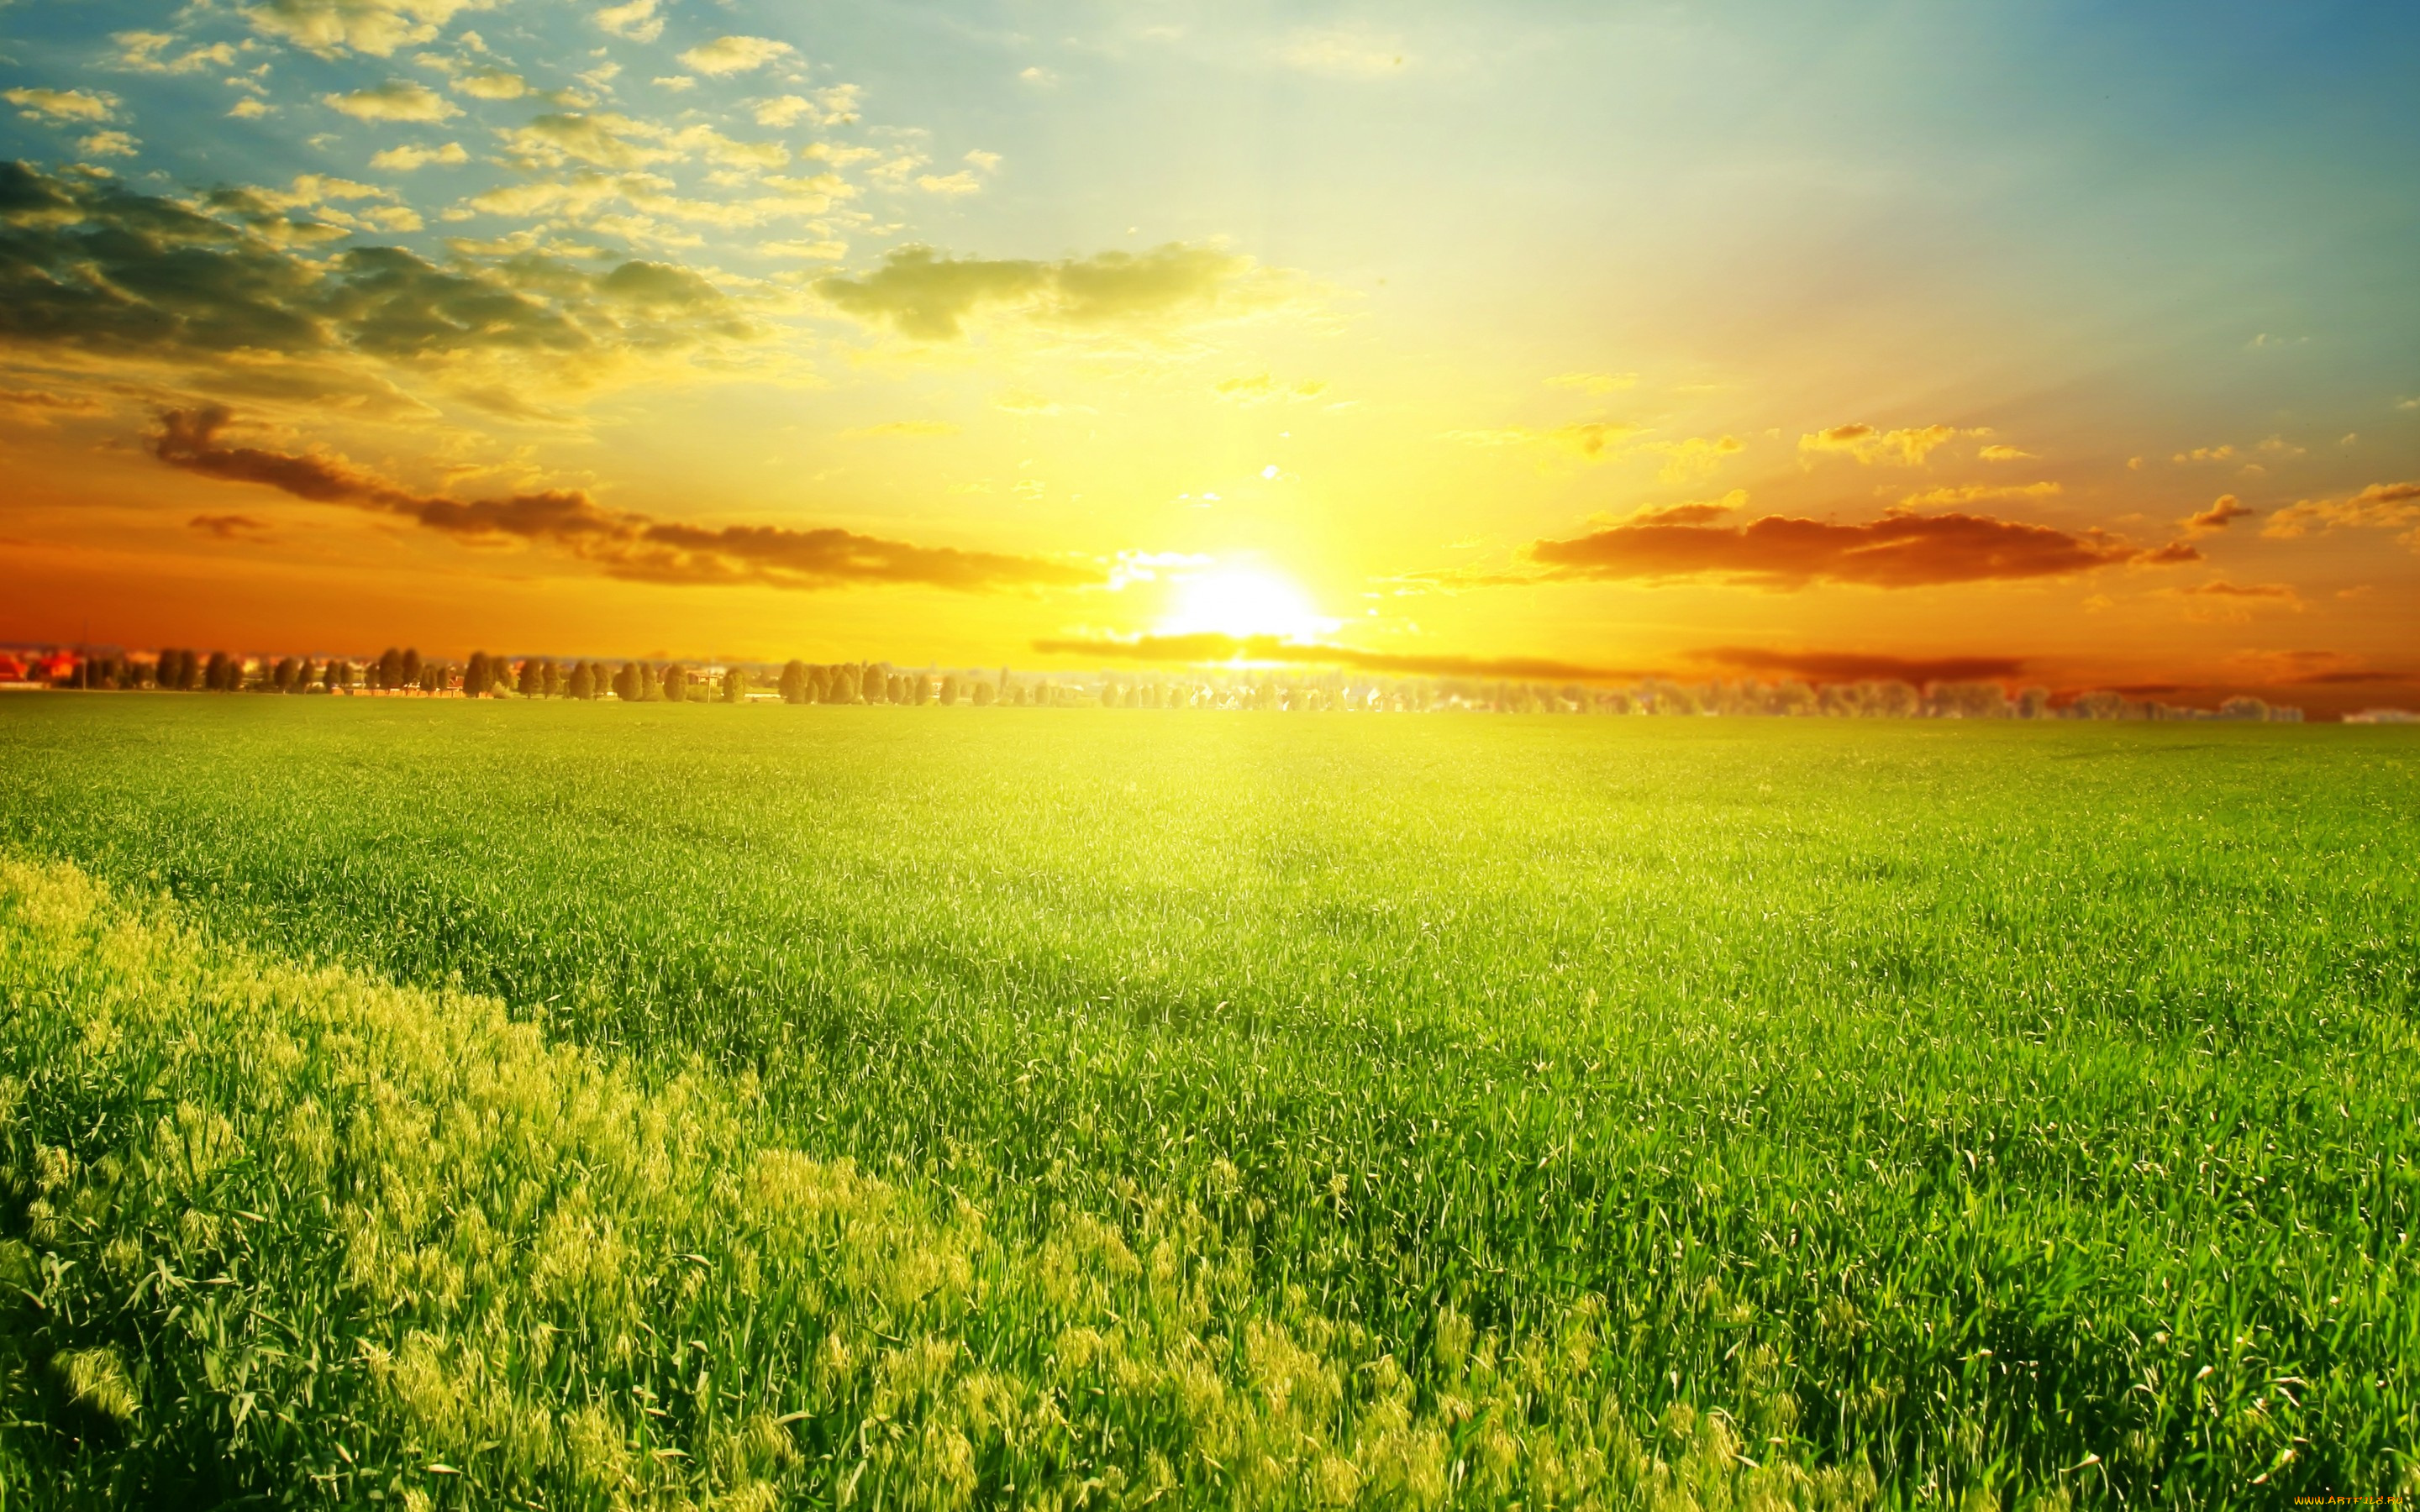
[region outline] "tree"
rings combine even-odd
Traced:
[[[639,698],[637,667],[635,663],[625,663],[612,679],[612,690],[618,699],[627,702],[636,702]]]
[[[586,701],[595,697],[594,678],[588,664],[583,661],[575,666],[568,682],[566,694],[575,701]]]
[[[517,693],[525,698],[538,698],[545,690],[546,677],[537,657],[525,657],[520,664],[516,687]]]
[[[748,673],[742,669],[735,666],[726,670],[721,682],[721,701],[728,703],[742,702],[746,698],[749,683]]]
[[[785,663],[780,675],[778,688],[783,702],[794,704],[803,703],[809,701],[810,682],[805,666],[801,661],[794,658]]]
[[[689,695],[689,673],[683,666],[675,662],[664,669],[662,676],[662,696],[666,702],[678,702],[686,701]]]
[[[2050,692],[2046,687],[2033,687],[2022,690],[2016,702],[2016,717],[2028,719],[2039,719],[2051,717]]]
[[[349,687],[349,666],[340,658],[331,657],[323,670],[321,680],[322,690],[332,695],[340,688]]]
[[[991,706],[995,702],[996,695],[993,685],[987,680],[978,678],[973,681],[970,701],[973,706],[980,707]]]
[[[401,688],[426,687],[423,660],[415,648],[407,648],[401,655],[398,663],[397,680],[393,686]]]
[[[240,668],[233,668],[227,654],[214,651],[209,656],[205,668],[203,685],[206,690],[216,692],[232,690],[231,675],[240,672]]]

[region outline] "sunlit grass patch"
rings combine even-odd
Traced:
[[[1752,1465],[1727,1417],[1676,1421],[1658,1442],[1642,1441],[1597,1370],[1604,1309],[1583,1304],[1535,1336],[1478,1335],[1450,1310],[1417,1380],[1382,1338],[1325,1315],[1296,1287],[1265,1290],[1221,1207],[1137,1198],[1118,1215],[1070,1214],[1041,1246],[998,1237],[967,1193],[896,1183],[770,1141],[755,1088],[686,1068],[649,1085],[610,1057],[548,1041],[491,998],[388,985],[344,968],[296,969],[209,943],[161,911],[117,901],[72,869],[0,861],[0,985],[10,1017],[1,1051],[12,1222],[0,1257],[7,1277],[0,1472],[15,1494],[55,1505],[106,1499],[213,1501],[285,1483],[329,1501],[549,1505],[1112,1504],[1163,1499],[1274,1506],[1595,1499],[1673,1492],[1864,1499],[1861,1476]]]

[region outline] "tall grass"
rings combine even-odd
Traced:
[[[1002,1268],[1111,1275],[1086,1235],[1249,1278],[1195,1336],[1267,1325],[1338,1365],[1334,1423],[1357,1425],[1357,1382],[1401,1379],[1405,1422],[1442,1433],[1443,1495],[1464,1504],[1583,1500],[1577,1482],[1481,1480],[1487,1433],[1453,1371],[1481,1347],[1580,1361],[1494,1420],[1553,1463],[1763,1466],[1789,1493],[2013,1504],[2032,1495],[2216,1506],[2286,1489],[2394,1489],[2413,1473],[2412,1032],[2418,748],[2394,732],[1166,718],[1000,711],[350,706],[129,700],[0,704],[0,837],[179,903],[190,926],[260,961],[320,959],[441,992],[495,995],[549,1046],[611,1070],[638,1100],[727,1097],[747,1140],[852,1168],[939,1232],[968,1204]],[[1139,1501],[1156,1452],[1195,1503],[1323,1495],[1315,1456],[1269,1482],[1188,1478],[1182,1437],[1140,1425],[1094,1442]],[[1345,1426],[1323,1439],[1365,1500],[1416,1496],[1361,1463]],[[973,1496],[1014,1501],[1049,1481],[977,1457]],[[1055,1366],[970,1342],[970,1356],[1040,1392]]]
[[[1199,1501],[1269,1505],[1679,1498],[1724,1505],[1784,1496],[1850,1505],[1869,1489],[1856,1475],[1749,1466],[1730,1419],[1674,1412],[1643,1442],[1601,1372],[1608,1318],[1590,1301],[1528,1335],[1482,1332],[1444,1307],[1416,1378],[1383,1338],[1317,1308],[1300,1288],[1262,1288],[1237,1173],[1218,1165],[1202,1192],[1134,1196],[1120,1212],[1065,1212],[1039,1245],[997,1234],[973,1194],[952,1182],[918,1192],[772,1142],[758,1087],[688,1067],[649,1087],[610,1057],[548,1042],[490,998],[384,985],[351,970],[268,965],[113,899],[76,871],[0,861],[0,988],[10,1010],[0,1096],[22,1234],[2,1241],[0,1486],[41,1504],[194,1504],[261,1497],[431,1505],[967,1505],[977,1499],[1054,1506]]]

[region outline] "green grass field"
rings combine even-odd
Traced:
[[[2397,729],[1357,717],[38,695],[0,700],[0,1505],[404,1503],[411,1505],[2269,1505],[2300,1492],[2420,1489],[2420,741]]]

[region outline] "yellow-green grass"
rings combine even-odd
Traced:
[[[110,966],[117,927],[9,925],[10,1239],[78,1302],[14,1311],[8,1474],[152,1487],[216,1464],[213,1493],[293,1484],[563,1506],[641,1492],[1021,1502],[1622,1504],[1686,1485],[1691,1496],[2016,1504],[2036,1497],[2218,1506],[2297,1489],[2396,1490],[2416,1463],[2413,1118],[2418,744],[2394,731],[1263,717],[1119,711],[482,705],[127,697],[0,702],[0,844],[110,879],[112,920],[171,893],[185,933]],[[236,1240],[216,1306],[314,1342],[320,1375],[287,1376],[237,1423],[187,1322]],[[46,1083],[86,1039],[79,993],[118,972],[166,974],[154,1057]],[[202,1196],[132,1176],[187,1111],[243,1141]],[[408,1087],[421,1134],[296,1166],[286,1130],[353,1130],[374,1086]],[[551,1225],[595,1222],[624,1237],[572,1288],[548,1267]],[[828,1202],[794,1226],[767,1162],[868,1204],[861,1239]],[[112,1270],[121,1238],[197,1290],[176,1299]],[[351,1270],[356,1235],[383,1225],[419,1259]],[[301,1047],[287,1080],[259,1071],[269,1035]],[[505,1405],[432,1409],[415,1381]],[[587,1479],[608,1444],[632,1478]]]

